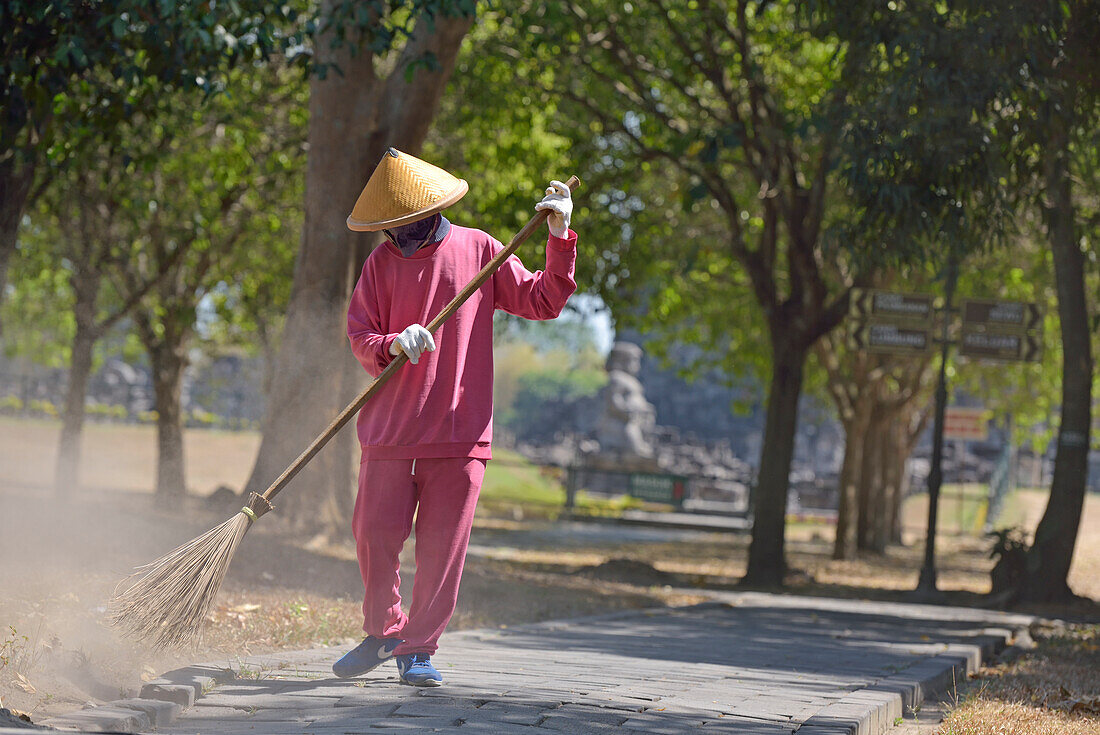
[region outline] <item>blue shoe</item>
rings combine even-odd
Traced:
[[[442,685],[442,676],[431,663],[429,654],[423,653],[415,653],[396,656],[399,676],[402,683],[415,686],[428,687],[437,687]]]
[[[404,640],[393,638],[379,638],[372,636],[367,636],[358,646],[346,654],[333,664],[332,670],[337,677],[344,678],[356,677],[375,668],[393,657],[393,652]]]

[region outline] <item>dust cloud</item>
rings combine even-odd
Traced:
[[[151,492],[133,489],[152,486],[155,451],[150,427],[110,426],[94,427],[85,443],[81,475],[86,484],[61,497],[51,488],[57,427],[40,422],[5,419],[0,425],[0,705],[26,712],[36,721],[86,705],[136,695],[143,682],[171,668],[196,661],[196,651],[158,653],[120,635],[106,624],[105,607],[115,587],[138,565],[147,563],[225,519],[224,509],[210,509],[202,498],[188,497],[169,507],[157,507]],[[256,443],[253,438],[232,458],[213,453],[214,462],[246,474],[236,465]],[[213,470],[198,472],[207,492],[213,488]],[[201,443],[215,438],[188,437]]]

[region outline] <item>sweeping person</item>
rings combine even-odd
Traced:
[[[383,231],[388,238],[366,260],[348,309],[347,330],[353,353],[369,373],[376,376],[402,351],[409,360],[358,415],[357,429],[362,451],[358,491],[352,524],[364,590],[364,641],[336,662],[332,670],[339,677],[356,677],[395,657],[401,682],[418,686],[440,686],[443,678],[430,661],[455,608],[475,507],[492,447],[493,313],[498,309],[529,319],[557,318],[576,286],[574,276],[577,235],[569,228],[572,206],[569,187],[553,180],[535,209],[549,212],[545,270],[531,273],[514,254],[433,335],[424,327],[503,247],[485,232],[450,223],[441,212],[467,194],[468,183],[429,163],[390,148],[372,174],[346,222],[353,231]],[[399,555],[415,524],[416,569],[408,614],[401,610]]]

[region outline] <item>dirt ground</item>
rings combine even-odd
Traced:
[[[194,497],[170,512],[155,508],[150,493],[154,452],[148,427],[109,427],[89,433],[82,486],[62,502],[48,488],[55,428],[47,423],[0,421],[0,705],[31,713],[34,720],[136,692],[142,682],[174,666],[197,661],[217,661],[234,668],[240,655],[320,644],[345,645],[359,636],[361,582],[348,536],[321,546],[285,535],[278,514],[266,517],[251,530],[232,565],[205,638],[194,650],[158,654],[119,636],[104,624],[105,604],[116,584],[136,565],[147,562],[226,519],[234,509],[212,506],[203,496],[221,483],[239,486],[247,474],[256,444],[255,435],[187,432],[188,465]],[[708,590],[731,589],[744,571],[747,536],[534,520],[519,521],[478,512],[453,629],[508,625],[648,606],[689,604],[703,600]],[[886,555],[842,562],[830,560],[831,527],[798,523],[789,526],[788,560],[797,571],[789,580],[792,592],[873,599],[903,599],[915,585],[922,552],[920,542],[890,549]],[[982,604],[989,587],[987,541],[948,533],[939,548],[940,584],[954,604]],[[1070,583],[1078,593],[1100,600],[1100,497],[1090,495]],[[1032,529],[1045,502],[1041,493],[1019,493],[1017,507],[1025,526]],[[1039,610],[1042,614],[1100,618],[1095,604],[1072,609]],[[403,573],[413,568],[410,552],[403,557]]]

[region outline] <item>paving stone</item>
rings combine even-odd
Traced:
[[[453,732],[463,735],[537,735],[541,732],[538,728],[516,724],[509,724],[496,721],[466,721],[459,725]]]
[[[311,730],[345,723],[387,718],[393,714],[397,707],[395,703],[379,703],[379,704],[350,707],[335,708],[319,713],[310,713],[306,716],[309,721],[307,729]]]
[[[554,719],[567,719],[588,724],[595,724],[617,726],[630,717],[630,713],[607,711],[570,703],[544,713],[547,719],[542,724],[543,728],[548,726],[547,721]]]
[[[111,702],[115,706],[130,708],[143,712],[148,718],[153,727],[163,727],[174,721],[183,709],[180,705],[173,702],[152,699],[133,698]]]
[[[140,697],[144,699],[153,699],[175,703],[183,708],[191,707],[195,702],[198,693],[193,686],[167,683],[162,684],[146,683],[140,691]]]
[[[181,716],[187,721],[215,721],[221,719],[233,720],[249,718],[253,713],[247,708],[212,704],[200,701],[194,708],[185,711]]]
[[[794,732],[794,728],[780,724],[736,717],[724,717],[705,722],[700,730],[706,734],[727,732],[742,735],[789,735]]]
[[[260,693],[243,693],[225,694],[218,692],[200,701],[199,706],[208,704],[237,707],[257,708],[296,709],[321,709],[335,706],[342,697],[336,694],[332,696],[303,695],[295,696],[288,696],[284,694]]]
[[[405,703],[400,705],[394,713],[395,716],[402,716],[426,718],[431,717],[448,717],[452,720],[459,719],[469,712],[477,710],[471,702],[469,707],[458,706],[451,704],[437,704],[426,698],[422,698],[418,701]]]
[[[466,725],[481,723],[487,725],[512,725],[530,727],[536,727],[544,718],[541,712],[533,714],[521,712],[502,712],[484,713],[476,709],[465,714],[461,718]]]
[[[178,723],[170,728],[157,730],[157,735],[301,735],[306,732],[300,724],[256,721],[252,722],[229,723],[213,725],[205,724],[199,727],[191,726],[189,729],[185,723]]]
[[[696,716],[681,716],[670,712],[667,716],[658,716],[647,714],[640,714],[629,718],[622,723],[620,727],[627,730],[635,730],[653,733],[657,735],[681,735],[701,727],[706,720]]]
[[[45,720],[40,724],[59,729],[67,729],[90,732],[137,733],[152,727],[149,717],[143,712],[129,708],[106,705],[74,712],[64,716]]]
[[[348,708],[354,708],[378,704],[386,704],[390,706],[395,707],[404,701],[404,699],[391,697],[379,696],[367,696],[356,694],[358,695],[350,695],[339,699],[332,706],[337,710]]]
[[[617,725],[597,723],[591,723],[579,721],[573,718],[555,717],[545,719],[537,726],[536,730],[563,732],[572,735],[607,735],[611,733],[617,733],[621,730]]]
[[[796,731],[798,735],[852,735],[855,731],[854,727],[844,725],[834,724],[832,725],[812,725],[801,727]]]
[[[456,721],[452,718],[434,717],[421,718],[417,717],[392,717],[367,720],[361,723],[362,728],[369,731],[380,730],[389,730],[427,732],[457,727]],[[357,727],[361,726],[357,722]]]

